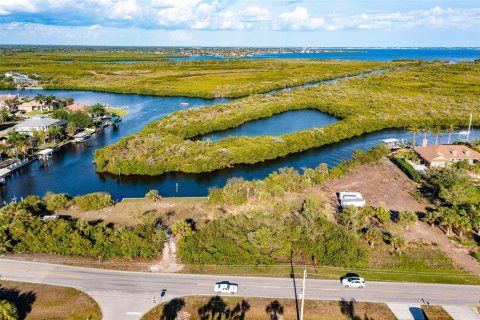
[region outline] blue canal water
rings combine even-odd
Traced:
[[[189,98],[171,98],[107,93],[88,91],[24,90],[20,93],[32,96],[37,93],[50,94],[73,97],[79,103],[91,104],[99,102],[108,104],[112,106],[128,108],[129,112],[118,128],[108,127],[105,131],[92,138],[86,144],[69,144],[61,152],[55,153],[48,166],[43,166],[37,161],[15,172],[8,178],[5,186],[0,187],[0,199],[5,200],[32,194],[44,195],[47,190],[58,193],[63,192],[75,195],[99,191],[110,192],[116,200],[126,197],[141,197],[151,189],[156,189],[164,196],[206,196],[209,187],[215,186],[222,187],[230,177],[241,177],[248,179],[262,179],[273,171],[283,167],[293,167],[300,171],[306,168],[313,168],[324,162],[333,167],[343,159],[348,159],[354,149],[367,150],[386,138],[398,138],[413,139],[412,135],[402,130],[388,130],[369,134],[338,143],[281,158],[252,165],[242,165],[209,173],[195,174],[173,173],[155,177],[141,176],[120,176],[96,173],[93,163],[93,153],[95,149],[114,143],[122,137],[141,130],[148,123],[176,111],[183,109],[179,104],[186,101],[191,108],[223,102],[227,100],[209,100]],[[474,130],[472,138],[480,138],[480,131]],[[266,119],[255,122],[258,127],[264,127],[261,121],[271,121]],[[448,136],[442,136],[439,141],[446,142]],[[454,135],[451,140],[458,139],[460,135]],[[428,137],[432,144],[436,137]],[[178,193],[175,191],[178,182]]]
[[[215,132],[202,136],[201,140],[209,140],[216,141],[231,136],[260,136],[264,135],[273,136],[279,136],[301,130],[304,130],[317,127],[321,127],[332,124],[338,121],[335,117],[329,115],[312,109],[308,109],[304,110],[300,110],[290,111],[274,115],[268,118],[251,121],[244,124],[238,127],[219,132]]]
[[[467,61],[473,61],[480,58],[480,48],[387,48],[354,48],[350,49],[340,48],[321,48],[322,52],[318,52],[302,53],[298,52],[282,53],[272,53],[234,58],[218,56],[194,56],[169,58],[169,60],[177,61],[188,60],[217,60],[240,59],[249,59],[253,60],[260,59],[331,59],[352,60],[375,61],[389,61],[401,59],[419,59],[428,61],[439,60],[443,60],[452,62]]]
[[[7,93],[18,93],[32,97],[39,93],[55,95],[59,97],[73,97],[78,103],[87,104],[101,103],[128,109],[129,113],[117,128],[108,127],[105,131],[96,135],[84,144],[71,144],[54,154],[48,166],[44,166],[38,161],[22,168],[8,177],[6,185],[0,187],[0,200],[8,201],[15,197],[20,197],[32,194],[43,195],[48,191],[59,193],[64,192],[75,195],[99,191],[110,192],[115,199],[127,197],[141,197],[149,190],[156,189],[164,196],[206,196],[209,188],[215,186],[222,187],[230,177],[241,177],[248,179],[262,179],[273,171],[283,167],[291,167],[301,170],[315,167],[322,162],[332,166],[336,165],[343,159],[348,159],[354,149],[367,150],[386,138],[400,138],[411,139],[412,135],[402,130],[388,130],[366,135],[338,143],[281,158],[252,165],[242,165],[209,173],[195,174],[171,173],[156,177],[136,176],[120,176],[96,173],[93,163],[93,152],[97,149],[114,143],[123,137],[139,131],[149,123],[174,112],[184,109],[180,103],[188,103],[188,109],[230,101],[226,99],[207,100],[195,98],[146,96],[131,94],[120,94],[89,91],[61,90],[0,90],[0,94]],[[306,123],[312,119],[301,121],[292,120],[290,125],[285,117],[290,113],[284,113],[272,118],[255,121],[233,130],[238,130],[247,135],[267,134],[274,135],[310,128],[312,124]],[[325,118],[319,122],[321,126],[336,119],[312,110],[305,110],[294,114],[304,116],[313,111],[317,116]],[[449,56],[461,59],[473,59],[473,51],[480,53],[478,50],[469,50],[468,55],[459,53],[454,49],[448,49]],[[475,130],[470,138],[480,138],[480,132]],[[233,131],[229,130],[219,134],[234,135]],[[430,143],[434,143],[435,137],[429,137]],[[440,140],[446,142],[447,137],[443,136]],[[458,139],[459,135],[454,135],[452,139]],[[306,86],[318,85],[313,83]],[[178,183],[178,192],[175,191]]]

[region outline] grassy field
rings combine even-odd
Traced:
[[[422,308],[427,320],[453,320],[453,318],[440,306],[429,306],[423,305]]]
[[[228,297],[194,297],[196,296],[175,299],[167,303],[162,304],[153,309],[142,318],[142,320],[152,320],[156,319],[173,320],[178,316],[184,319],[200,320],[201,319],[214,319],[214,315],[220,319],[246,319],[250,320],[271,319],[297,319],[297,307],[294,299],[279,299]],[[392,320],[396,318],[385,304],[375,303],[368,303],[352,301],[321,301],[305,300],[304,320],[357,319],[373,319]]]
[[[369,259],[368,266],[355,268],[321,266],[317,267],[307,266],[308,278],[317,279],[338,279],[348,273],[356,273],[370,281],[390,281],[459,284],[467,284],[476,285],[480,284],[480,277],[458,269],[450,258],[443,254],[439,249],[432,245],[412,244],[401,255],[391,253],[391,248],[385,245],[380,245],[369,251]],[[289,277],[292,272],[292,267],[288,265],[254,266],[199,265],[186,265],[182,272],[189,273],[199,273],[225,275],[239,275],[285,277]],[[303,266],[295,264],[293,271],[297,276],[302,274]]]
[[[115,114],[119,116],[121,118],[125,117],[128,113],[128,110],[123,108],[117,108],[107,107],[109,108],[105,108],[106,112],[110,114]]]
[[[102,318],[100,309],[96,302],[89,296],[75,289],[56,286],[8,281],[1,280],[0,283],[0,298],[12,302],[16,305],[19,312],[19,319],[29,319],[33,320],[48,319],[83,320],[87,319],[92,320],[99,320]]]
[[[480,88],[476,85],[480,80],[480,63],[460,63],[452,65],[440,63],[423,63],[378,74],[309,88],[286,91],[273,95],[257,95],[225,104],[177,112],[148,125],[140,132],[124,138],[114,145],[95,151],[95,160],[98,172],[156,175],[175,171],[194,173],[207,172],[242,164],[250,164],[278,158],[387,128],[405,128],[411,126],[427,130],[433,127],[454,125],[458,127],[467,125],[470,112],[476,113],[480,108]],[[331,125],[300,131],[281,136],[231,137],[213,142],[193,139],[210,132],[228,129],[256,119],[266,118],[278,113],[302,109],[315,109],[337,117],[342,120]],[[480,123],[480,119],[473,117],[474,124]]]
[[[336,78],[389,67],[400,63],[366,62],[353,61],[265,60],[188,61],[168,61],[157,55],[128,53],[122,54],[111,54],[91,51],[82,53],[62,52],[26,52],[10,53],[0,56],[0,72],[15,71],[29,74],[34,73],[46,81],[40,85],[47,89],[73,89],[169,96],[184,96],[210,98],[219,97],[241,97],[305,83]],[[143,62],[131,64],[113,63],[124,60],[138,60]]]

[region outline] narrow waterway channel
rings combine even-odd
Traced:
[[[97,149],[116,142],[123,137],[139,131],[147,124],[171,113],[184,109],[180,104],[188,102],[188,108],[193,108],[227,102],[226,99],[209,100],[192,98],[181,98],[144,96],[131,94],[119,94],[88,91],[54,90],[2,90],[0,93],[18,93],[32,97],[38,93],[55,95],[61,97],[72,97],[79,103],[89,104],[104,103],[114,107],[127,107],[129,112],[118,128],[108,127],[104,132],[97,135],[84,144],[70,144],[61,151],[56,153],[46,167],[37,161],[13,173],[7,180],[6,185],[0,187],[0,200],[9,201],[15,197],[22,197],[33,194],[43,195],[48,191],[59,193],[63,192],[75,195],[99,191],[110,192],[115,199],[130,197],[141,197],[151,189],[157,189],[162,196],[206,196],[209,188],[215,186],[222,187],[230,177],[241,177],[248,179],[262,179],[273,171],[283,167],[293,167],[299,170],[310,167],[315,167],[322,162],[332,166],[337,164],[343,159],[348,159],[354,149],[366,150],[379,143],[381,139],[394,137],[411,139],[412,135],[402,130],[388,130],[370,134],[327,146],[292,155],[279,159],[252,165],[242,165],[210,173],[194,174],[173,173],[155,177],[135,176],[119,176],[95,173],[93,162],[93,152]],[[473,137],[479,137],[479,131],[473,131]],[[436,137],[430,137],[432,143]],[[260,121],[270,121],[268,118]],[[275,126],[274,122],[268,126]],[[447,138],[442,136],[443,141]]]

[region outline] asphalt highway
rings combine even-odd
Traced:
[[[214,295],[213,289],[215,282],[227,280],[239,284],[237,296],[254,297],[293,298],[300,295],[302,286],[301,274],[296,275],[296,280],[285,278],[218,276],[187,274],[171,274],[115,271],[76,267],[34,262],[0,259],[0,278],[6,280],[50,284],[77,288],[93,297],[99,303],[105,320],[138,319],[151,308],[162,301],[189,295]],[[421,304],[427,300],[430,304],[464,306],[475,306],[480,304],[480,286],[384,282],[372,282],[367,280],[367,287],[363,289],[343,288],[338,280],[307,280],[305,298],[323,300],[352,300],[369,302]]]

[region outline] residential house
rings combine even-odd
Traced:
[[[5,75],[3,76],[8,77],[12,77],[20,75],[18,72],[10,71],[3,74]]]
[[[462,161],[466,161],[471,164],[473,164],[478,161],[480,161],[480,153],[479,153],[464,145],[431,145],[433,146],[415,147],[414,150],[418,156],[425,165],[430,168],[435,167],[447,167],[453,163]]]
[[[88,110],[88,106],[87,105],[74,103],[66,107],[71,111],[86,111]]]
[[[0,95],[0,109],[7,108],[8,108],[10,111],[11,107],[7,102],[15,99],[18,99],[19,101],[20,97],[19,94],[2,94],[4,95]]]
[[[63,120],[56,119],[50,118],[46,116],[37,116],[28,119],[14,126],[14,130],[32,136],[34,131],[47,131],[49,127],[53,126],[57,126],[65,128],[67,124],[67,121]]]
[[[15,84],[23,86],[37,86],[38,84],[38,80],[32,79],[31,79],[26,75],[20,75],[16,76],[12,76],[14,77],[12,79]]]
[[[18,105],[17,104],[17,109],[20,110],[22,110],[26,112],[37,111],[41,111],[42,109],[42,105],[41,103],[34,100],[32,100],[28,102],[24,102]]]

